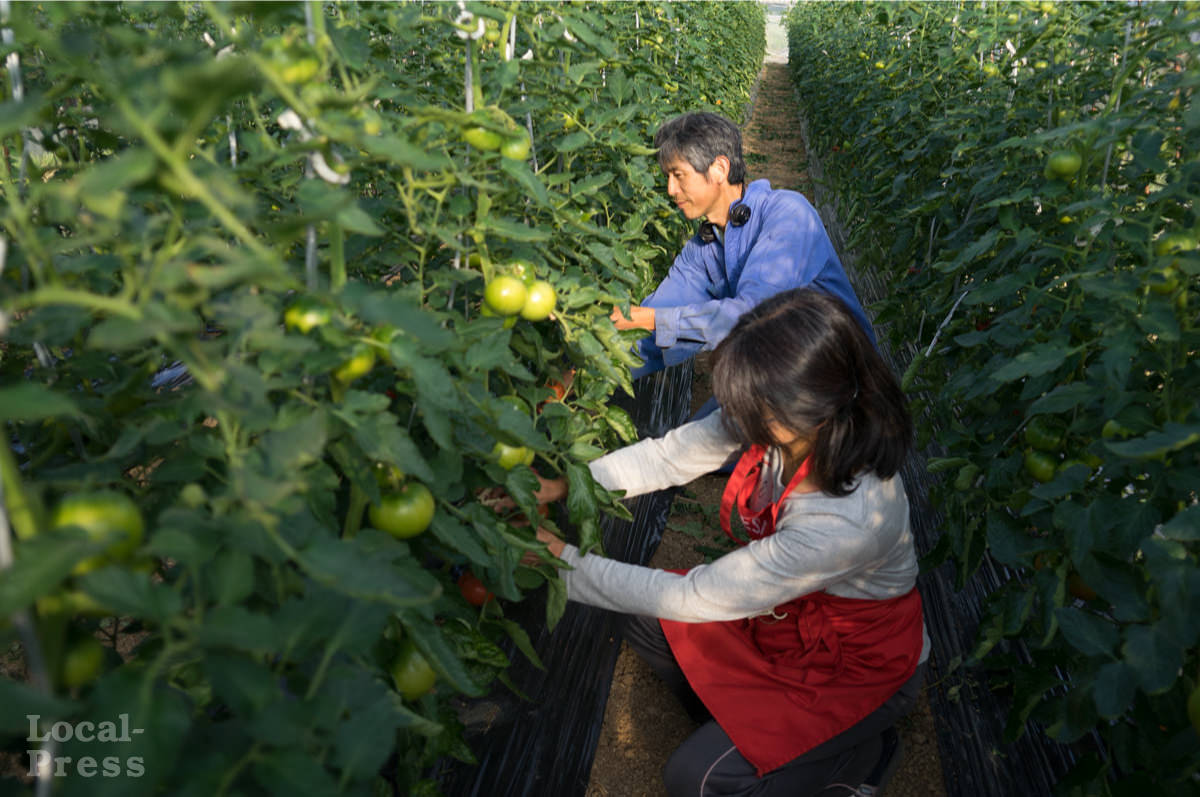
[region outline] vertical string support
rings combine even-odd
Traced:
[[[52,687],[47,667],[33,621],[26,609],[12,613],[11,619],[21,641],[33,686],[43,694],[52,695]],[[0,573],[12,567],[14,560],[11,531],[8,519],[8,502],[3,481],[0,477]],[[58,742],[52,737],[44,742],[47,756],[39,758],[40,765],[34,775],[36,782],[36,797],[50,797],[53,781],[50,763],[57,755]],[[6,58],[13,101],[18,103],[24,100],[23,83],[21,77],[19,55],[14,48]],[[0,0],[0,39],[7,46],[15,45],[14,32],[8,27],[11,11],[10,0]],[[22,149],[19,166],[18,192],[23,195],[27,177],[27,162],[30,139],[27,127],[22,129]],[[45,368],[53,370],[53,363],[45,346],[39,341],[34,343],[34,349],[40,364]],[[7,239],[0,235],[0,274],[6,265]],[[7,319],[0,316],[0,336],[6,333]],[[0,445],[7,446],[7,442],[0,441]]]
[[[533,170],[536,174],[538,168],[538,163],[536,141],[533,128],[531,112],[527,110],[525,114],[526,129],[530,139],[530,156]],[[505,51],[505,61],[511,60],[515,54],[517,31],[517,19],[515,13],[511,17]],[[526,89],[523,79],[520,80],[521,103],[527,102]],[[526,56],[533,57],[530,51],[522,59],[523,61]]]
[[[23,80],[21,74],[19,55],[15,49],[6,56],[6,67],[9,75],[12,98],[18,104],[24,100]],[[19,178],[18,188],[19,194],[23,196],[27,180],[27,169],[30,135],[28,127],[22,127],[22,149],[20,157],[18,170]],[[15,42],[13,30],[8,25],[11,13],[11,0],[0,0],[0,38],[4,45],[12,46]]]
[[[305,270],[306,287],[311,292],[316,291],[318,287],[317,260],[317,240],[315,224],[310,223],[306,229]],[[312,7],[313,0],[302,0],[305,13],[307,36],[308,43],[315,46],[316,40]],[[305,167],[305,180],[313,179],[314,173],[311,157]]]

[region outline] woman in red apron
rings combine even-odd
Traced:
[[[894,722],[916,702],[928,648],[915,581],[917,566],[903,486],[897,474],[911,443],[911,423],[898,382],[844,304],[818,291],[800,289],[782,293],[747,312],[716,350],[712,383],[722,411],[591,462],[592,476],[605,487],[635,495],[685,483],[712,470],[738,451],[743,451],[724,493],[720,514],[722,527],[741,547],[711,563],[680,574],[635,566],[580,552],[543,529],[537,536],[573,569],[564,572],[569,598],[627,614],[626,638],[676,693],[702,726],[676,751],[663,772],[670,795],[877,795],[899,758]],[[559,500],[567,492],[564,480],[542,480],[541,500]],[[735,512],[749,541],[731,531]]]

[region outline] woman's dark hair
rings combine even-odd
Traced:
[[[811,439],[811,476],[822,491],[839,497],[856,489],[856,475],[867,470],[886,480],[899,471],[912,440],[912,423],[900,384],[842,300],[815,290],[802,288],[780,293],[742,315],[729,335],[716,347],[713,369],[714,394],[722,408],[726,430],[745,445],[775,445],[767,425],[772,420]]]
[[[746,171],[740,130],[732,121],[718,114],[706,112],[690,112],[670,119],[659,128],[655,136],[654,144],[658,151],[658,162],[665,171],[675,160],[683,159],[698,172],[705,173],[718,156],[725,156],[730,162],[729,184],[739,185],[745,180]]]

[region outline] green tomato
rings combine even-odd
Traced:
[[[534,459],[534,452],[523,446],[512,446],[497,440],[492,451],[492,457],[504,470],[510,470],[518,465],[531,465]]]
[[[1105,422],[1101,432],[1102,438],[1109,439],[1117,437],[1124,438],[1133,434],[1133,431],[1115,419],[1110,419]]]
[[[1082,458],[1069,458],[1058,464],[1056,468],[1056,473],[1060,474],[1065,472],[1071,468],[1077,466],[1086,468],[1089,473],[1093,470]]]
[[[528,291],[524,283],[516,277],[502,274],[493,278],[485,288],[484,299],[486,306],[496,313],[502,316],[512,316],[518,314],[522,309],[526,301]]]
[[[503,157],[514,160],[524,160],[528,158],[531,148],[531,141],[526,131],[521,132],[505,140],[500,147],[500,152]]]
[[[1194,250],[1199,246],[1195,237],[1185,232],[1174,232],[1163,235],[1155,240],[1154,249],[1155,254],[1160,256],[1171,255]]]
[[[300,58],[289,63],[282,65],[279,71],[279,77],[285,82],[291,84],[305,83],[315,77],[320,67],[319,61],[314,57],[309,56]]]
[[[332,314],[329,307],[314,297],[302,296],[291,303],[285,311],[284,318],[285,326],[289,329],[297,330],[305,334],[318,327],[327,324],[331,320]]]
[[[382,496],[380,503],[370,505],[368,512],[369,521],[373,527],[386,532],[399,539],[405,539],[417,536],[425,531],[431,523],[435,512],[435,501],[428,488],[418,482],[407,482],[398,491]]]
[[[494,151],[500,148],[504,140],[500,134],[482,126],[474,126],[464,129],[461,139],[476,149],[483,151]]]
[[[1177,270],[1172,266],[1152,271],[1148,280],[1147,285],[1150,291],[1159,295],[1168,295],[1173,293],[1178,287],[1180,283]]]
[[[525,302],[520,312],[522,318],[532,321],[539,321],[548,318],[556,306],[557,295],[553,286],[545,281],[537,280],[529,287]]]
[[[392,664],[390,673],[398,692],[408,700],[416,700],[429,691],[434,685],[437,679],[437,674],[411,640],[405,639],[401,644],[400,650]]]
[[[368,344],[357,344],[354,349],[352,356],[340,364],[333,372],[334,379],[343,384],[348,384],[370,372],[374,366],[376,359],[375,349]]]
[[[69,688],[77,688],[95,680],[99,674],[102,666],[105,654],[103,645],[93,637],[87,636],[72,644],[67,650],[62,663],[62,683]]]
[[[1044,176],[1050,179],[1068,179],[1078,172],[1082,164],[1082,159],[1079,154],[1071,150],[1059,150],[1054,152],[1048,157],[1044,170]]]
[[[141,544],[144,533],[144,522],[139,509],[127,494],[109,490],[70,494],[57,505],[51,519],[51,528],[77,527],[83,529],[91,539],[108,543],[103,555],[89,558],[78,563],[72,571],[77,574],[86,573],[110,561],[118,561],[128,558]]]
[[[1026,426],[1024,432],[1025,442],[1038,451],[1051,452],[1060,450],[1063,446],[1065,438],[1062,432],[1055,423],[1044,416],[1039,415],[1031,419]]]
[[[1051,481],[1055,477],[1057,466],[1057,460],[1045,452],[1030,449],[1025,452],[1024,463],[1025,470],[1038,481],[1043,483]]]
[[[959,491],[964,491],[969,489],[974,485],[980,471],[979,466],[973,463],[968,463],[960,468],[955,480],[954,485],[955,489]]]
[[[185,485],[181,490],[179,495],[179,499],[182,504],[190,508],[197,508],[204,505],[208,499],[204,487],[200,484],[193,482]]]

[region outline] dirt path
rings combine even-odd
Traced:
[[[616,667],[586,797],[662,797],[664,793],[660,770],[672,752],[696,727],[653,673],[627,646],[623,646]],[[768,58],[761,78],[753,116],[744,132],[747,163],[751,179],[767,178],[774,187],[794,189],[811,196],[811,182],[805,170],[805,155],[798,128],[796,102],[784,65],[778,57]],[[675,503],[663,540],[650,564],[656,567],[686,568],[704,561],[704,555],[697,547],[718,547],[721,534],[715,518],[725,478],[711,476],[695,481]],[[933,719],[925,698],[899,726],[905,752],[899,769],[885,790],[889,797],[944,797],[945,793]],[[697,408],[711,393],[707,359],[697,359],[692,405]]]

